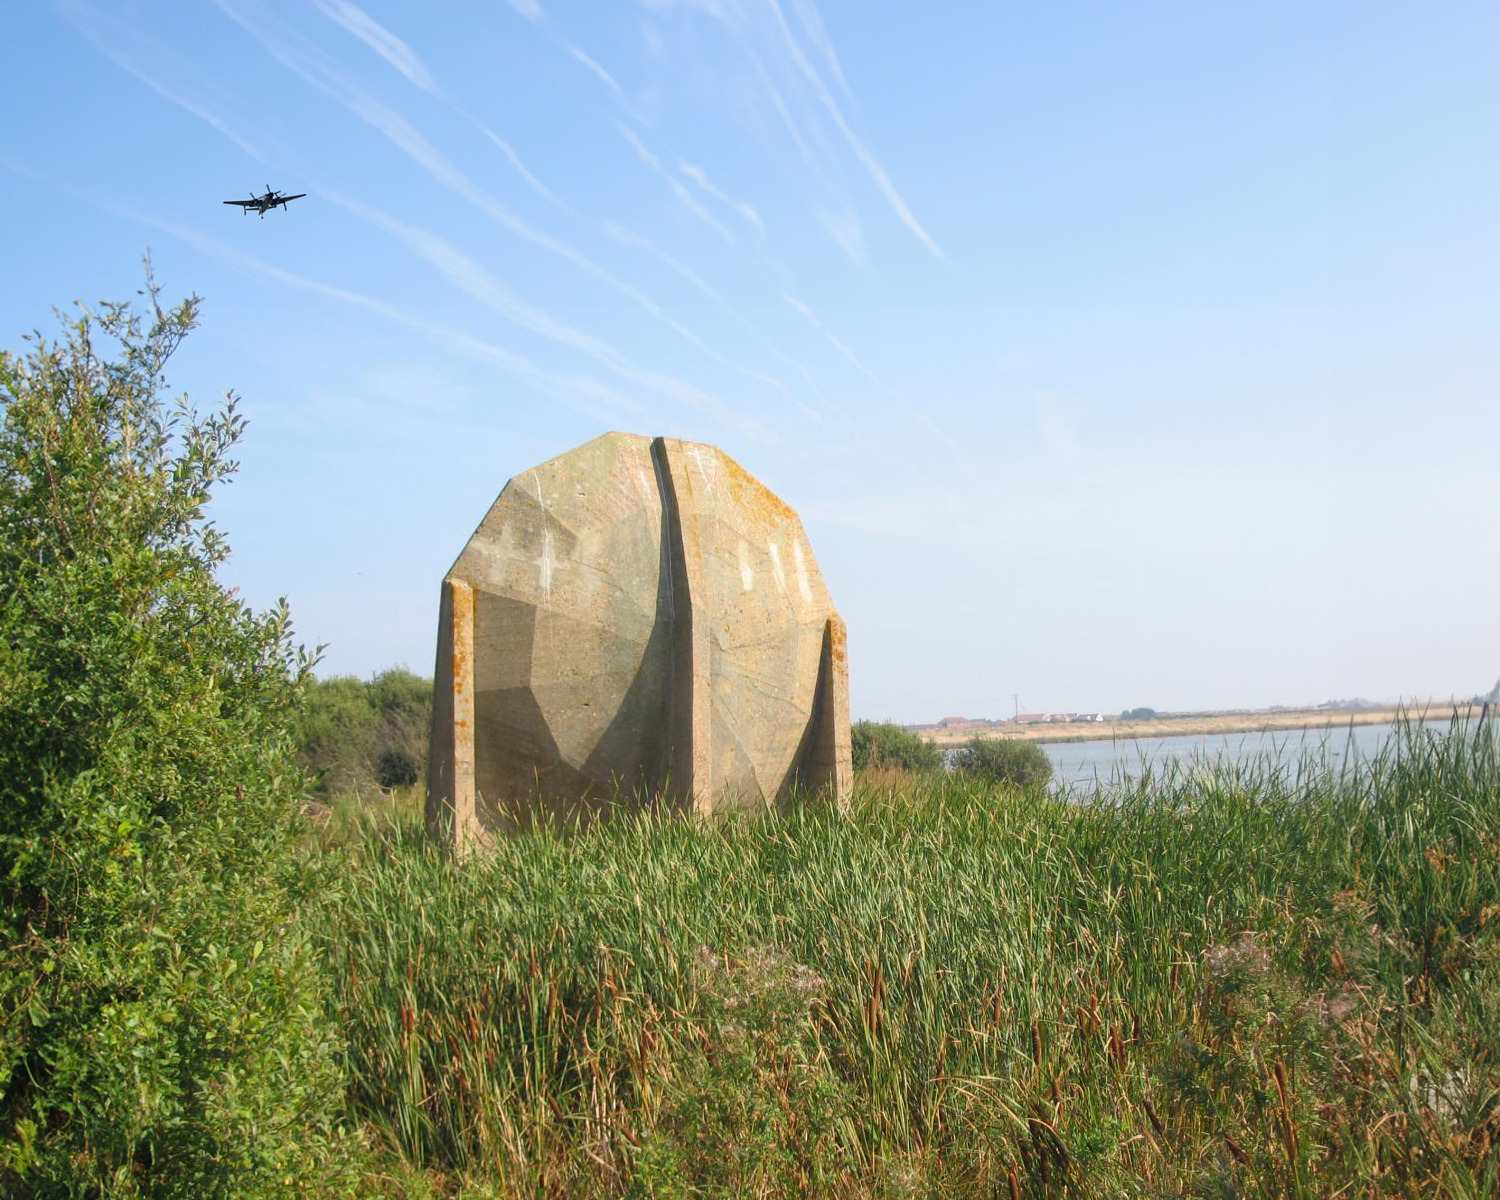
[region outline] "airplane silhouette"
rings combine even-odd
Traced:
[[[263,218],[265,212],[279,206],[284,208],[289,201],[305,197],[305,193],[287,196],[270,189],[268,184],[265,195],[257,196],[252,192],[249,200],[225,200],[223,204],[240,205],[244,214],[254,209]]]

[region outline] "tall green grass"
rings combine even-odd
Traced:
[[[816,804],[710,824],[631,814],[581,830],[532,833],[460,864],[430,845],[412,823],[373,827],[330,852],[325,947],[349,1044],[353,1107],[390,1154],[447,1187],[505,1195],[1386,1195],[1478,1197],[1500,1190],[1495,1144],[1500,1135],[1500,746],[1488,721],[1436,735],[1410,724],[1374,762],[1201,764],[1068,800],[943,777],[862,786],[847,817]]]

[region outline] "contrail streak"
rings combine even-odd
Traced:
[[[766,0],[778,23],[794,62],[813,87],[816,94],[901,220],[935,257],[947,264],[948,258],[912,214],[882,166],[866,148],[850,128],[836,102],[816,70],[807,60],[787,23],[777,0]]]
[[[415,85],[436,96],[442,95],[434,80],[418,57],[405,42],[387,30],[362,10],[347,0],[313,0],[314,4],[326,15],[367,44]]]

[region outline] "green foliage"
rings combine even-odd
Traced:
[[[164,311],[148,265],[145,314],[113,302],[64,323],[64,340],[0,356],[0,711],[0,1195],[237,1197],[338,1190],[347,1177],[337,1120],[341,1107],[340,1041],[326,1021],[322,975],[296,914],[310,877],[290,851],[302,785],[290,733],[306,659],[291,647],[286,609],[255,615],[214,578],[229,549],[204,514],[213,489],[236,469],[228,454],[244,428],[233,399],[207,418],[163,399],[165,362],[196,323],[197,298]]]
[[[1156,718],[1158,714],[1152,707],[1138,707],[1122,711],[1121,720],[1147,720]]]
[[[975,776],[991,782],[1013,785],[1017,787],[1044,787],[1051,779],[1052,765],[1044,750],[1034,742],[1008,739],[985,739],[975,738],[960,748],[954,757],[954,769],[962,774]]]
[[[379,673],[367,682],[346,676],[311,682],[307,692],[306,705],[298,730],[299,759],[314,777],[316,793],[330,799],[345,797],[369,800],[378,792],[417,784],[425,775],[433,683],[398,667]]]
[[[641,814],[566,833],[547,829],[456,862],[407,829],[370,829],[330,854],[348,882],[329,902],[322,934],[347,1029],[357,1109],[404,1163],[431,1171],[443,1195],[467,1182],[500,1195],[1013,1195],[1044,1197],[1358,1195],[1480,1197],[1500,1188],[1500,741],[1489,723],[1403,741],[1376,762],[1340,769],[1308,763],[1195,764],[1066,802],[970,776],[924,775],[899,790],[858,786],[848,815],[819,804],[702,824]]]
[[[942,764],[941,753],[937,747],[919,736],[893,723],[860,721],[852,723],[851,732],[853,764],[855,768],[897,769],[912,772],[937,770]]]

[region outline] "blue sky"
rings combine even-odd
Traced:
[[[205,408],[232,387],[250,420],[241,474],[214,506],[236,552],[225,573],[257,607],[288,597],[300,639],[327,645],[322,672],[368,673],[396,663],[430,674],[439,580],[507,478],[611,428],[717,443],[799,510],[850,635],[853,715],[910,721],[1026,710],[1187,709],[1372,697],[1473,695],[1500,676],[1500,5],[1472,3],[874,3],[851,0],[479,0],[419,6],[364,0],[227,0],[189,4],[40,0],[0,7],[7,68],[0,80],[0,339],[54,328],[49,306],[132,295],[147,247],[168,296],[203,295],[203,324],[175,359],[169,381]],[[269,187],[309,196],[260,220],[220,203]]]

